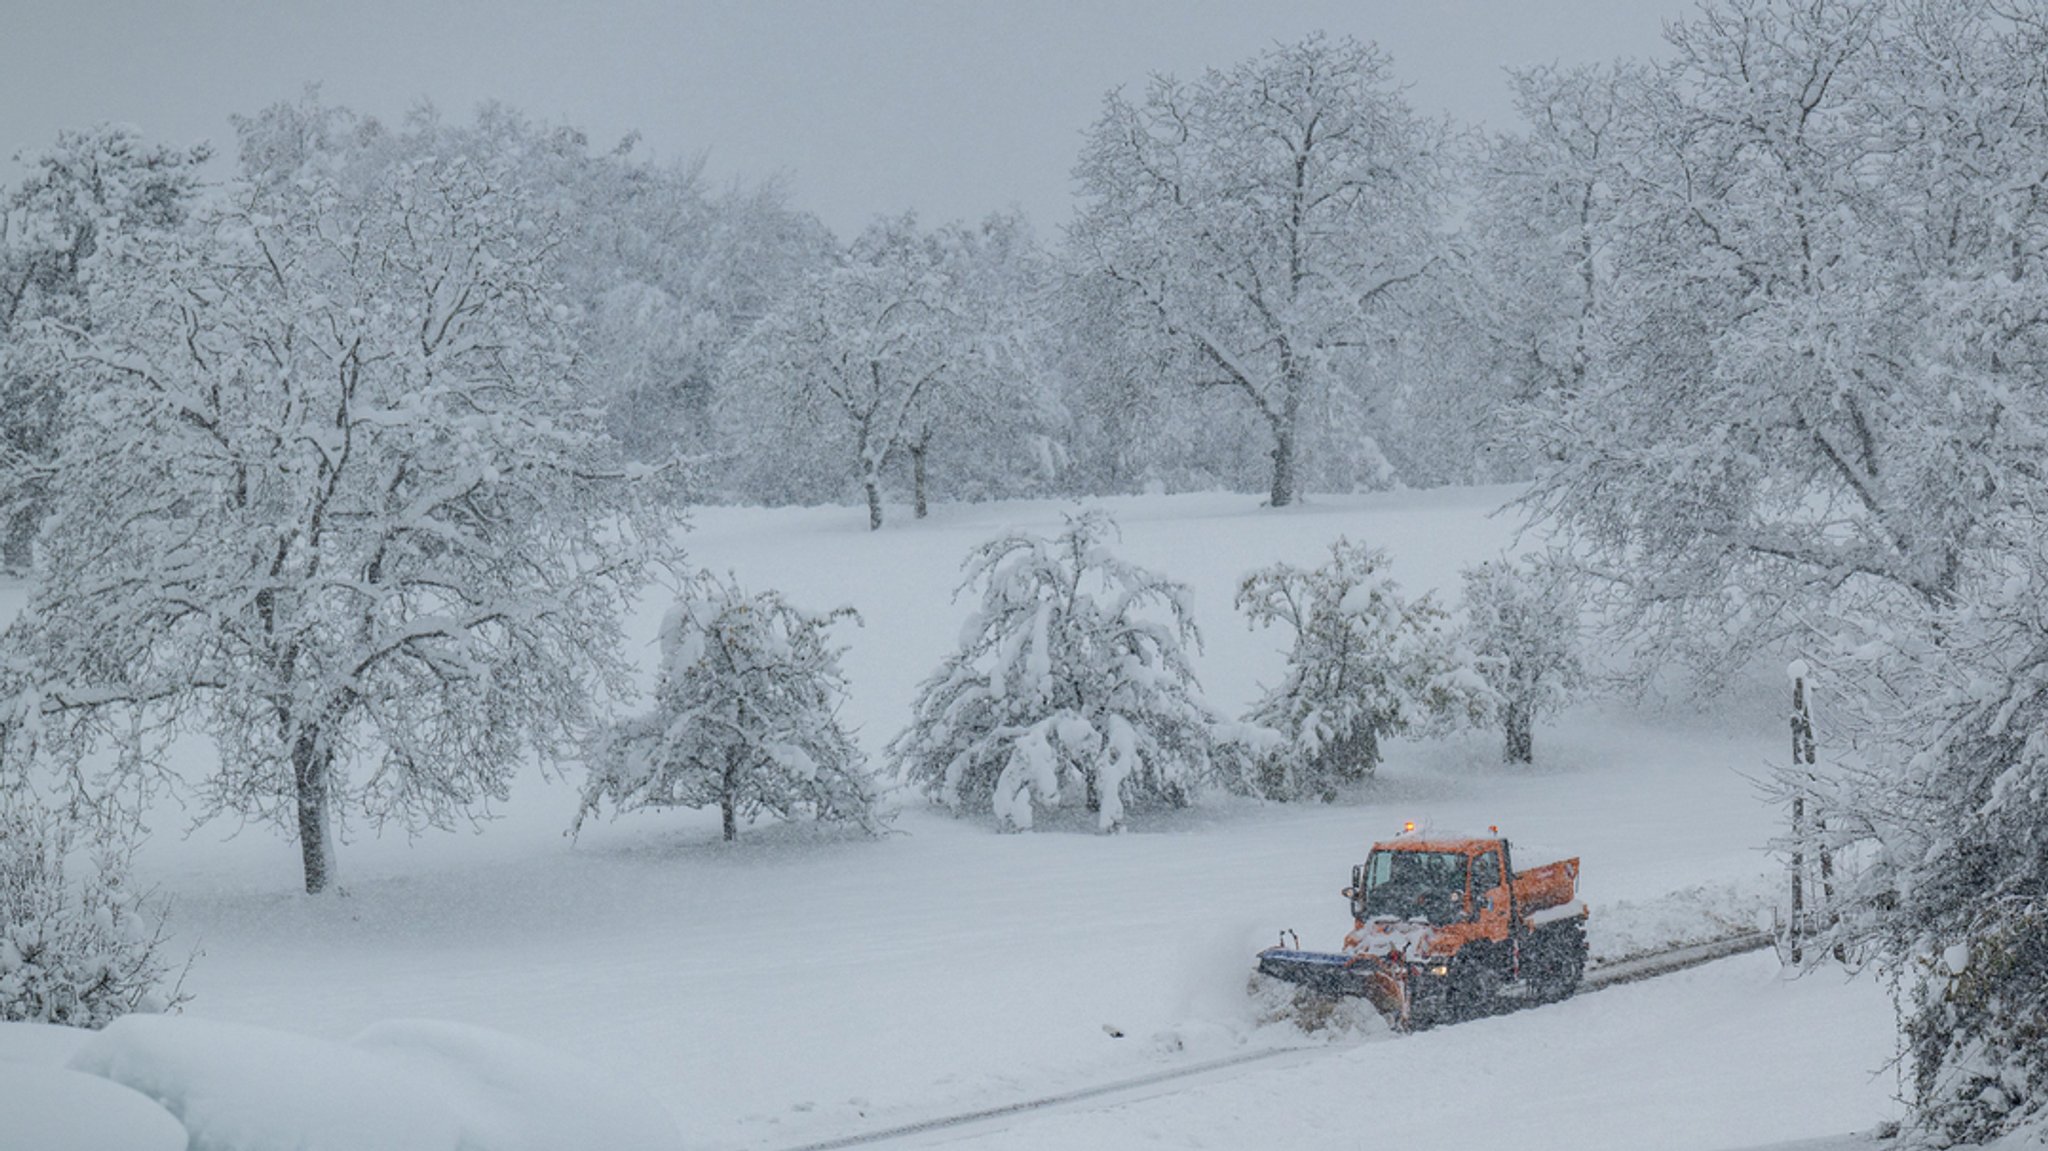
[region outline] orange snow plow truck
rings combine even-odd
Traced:
[[[1515,1003],[1549,1002],[1572,995],[1580,983],[1586,961],[1586,909],[1577,892],[1579,861],[1576,857],[1515,872],[1509,843],[1494,827],[1487,836],[1451,836],[1415,831],[1412,822],[1399,837],[1374,844],[1365,862],[1354,867],[1351,885],[1344,890],[1355,922],[1340,954],[1274,947],[1259,953],[1258,972],[1327,995],[1365,997],[1398,1028],[1414,1029],[1481,1016]]]

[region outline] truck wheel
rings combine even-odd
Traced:
[[[1448,987],[1444,986],[1446,980],[1438,977],[1417,975],[1414,980],[1431,979],[1431,984],[1410,983],[1417,989],[1409,1002],[1406,1029],[1411,1032],[1427,1030],[1441,1023],[1456,1021],[1451,1014],[1451,1000]]]
[[[1544,928],[1532,938],[1533,964],[1531,984],[1537,1000],[1544,1003],[1560,1001],[1575,994],[1582,980],[1587,956],[1587,943],[1583,923],[1577,919]]]
[[[1462,1022],[1492,1014],[1499,1005],[1499,991],[1505,975],[1492,964],[1462,954],[1452,964],[1446,983],[1444,1002],[1444,1019],[1453,1022]]]

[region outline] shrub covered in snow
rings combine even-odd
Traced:
[[[103,841],[80,847],[70,824],[23,793],[0,791],[0,1021],[34,1021],[94,1029],[130,1012],[161,1012],[185,1000],[164,953],[162,914],[127,886],[126,854],[117,846]],[[76,863],[89,862],[89,870],[74,879]]]
[[[1579,596],[1564,565],[1544,558],[1518,564],[1502,557],[1464,570],[1464,642],[1481,674],[1498,698],[1496,713],[1505,735],[1505,759],[1524,764],[1533,762],[1533,724],[1536,718],[1561,708],[1586,678],[1581,656]]]
[[[981,603],[964,626],[959,647],[919,689],[912,722],[888,747],[899,776],[957,810],[993,812],[1003,828],[1031,828],[1035,805],[1055,806],[1069,799],[1083,801],[1105,831],[1122,829],[1131,806],[1183,804],[1199,784],[1234,770],[1240,751],[1201,694],[1186,649],[1200,638],[1188,610],[1186,586],[1119,559],[1108,545],[1117,528],[1105,513],[1092,511],[1068,518],[1066,531],[1052,540],[1016,530],[976,547],[966,560],[962,591],[979,587]]]
[[[1869,618],[1819,654],[1827,673],[1806,682],[1825,684],[1832,707],[1822,734],[1822,767],[1800,763],[1779,772],[1777,793],[1804,798],[1804,819],[1782,848],[1834,857],[1831,897],[1802,950],[1809,966],[1840,956],[1878,966],[1894,975],[1917,1134],[1932,1146],[1985,1143],[2048,1124],[2048,831],[2048,576],[2048,541],[2008,556],[2004,570],[1966,581],[1954,602],[1902,626],[1898,615]],[[1827,766],[1827,747],[1852,740],[1855,748]]]
[[[1258,790],[1271,798],[1334,797],[1339,785],[1369,778],[1380,760],[1380,739],[1437,716],[1486,714],[1492,694],[1460,657],[1444,626],[1446,615],[1428,595],[1408,601],[1388,574],[1385,552],[1341,538],[1332,544],[1330,561],[1312,570],[1279,563],[1249,574],[1239,586],[1236,602],[1254,626],[1286,625],[1295,635],[1283,680],[1265,693],[1246,716],[1249,723],[1279,732],[1282,739],[1259,756],[1253,779]]]
[[[653,712],[615,723],[599,740],[575,826],[604,802],[621,811],[654,806],[720,807],[725,839],[736,839],[738,822],[767,811],[785,819],[807,814],[821,820],[871,821],[874,793],[863,755],[837,717],[846,684],[838,660],[843,649],[830,644],[828,630],[841,619],[859,619],[850,607],[819,614],[797,610],[773,590],[754,594],[706,572],[689,582],[661,628],[662,671]]]

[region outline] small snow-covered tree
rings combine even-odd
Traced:
[[[1199,642],[1183,585],[1118,558],[1109,547],[1117,528],[1105,512],[1091,511],[1069,517],[1064,532],[1052,539],[1014,530],[976,547],[966,560],[962,591],[979,588],[980,605],[963,630],[960,646],[919,689],[911,725],[891,742],[888,752],[899,776],[956,810],[991,811],[1005,829],[1029,829],[1037,806],[1082,800],[1105,832],[1122,829],[1130,807],[1184,804],[1198,785],[1232,770],[1239,754],[1228,727],[1202,699],[1186,648]]]
[[[819,614],[800,611],[773,590],[752,594],[707,572],[689,581],[661,631],[662,668],[654,711],[616,723],[599,739],[575,827],[604,802],[621,812],[650,806],[719,807],[725,840],[737,838],[739,822],[765,811],[787,820],[800,815],[873,827],[874,790],[861,752],[837,716],[846,688],[839,660],[844,649],[831,644],[828,630],[841,620],[860,618],[850,607]]]
[[[1253,572],[1240,583],[1236,601],[1253,626],[1285,625],[1295,633],[1284,679],[1265,693],[1246,716],[1248,723],[1279,732],[1283,740],[1260,756],[1255,779],[1260,792],[1274,798],[1291,799],[1309,795],[1332,801],[1340,785],[1370,778],[1381,758],[1381,739],[1443,714],[1482,714],[1490,707],[1491,693],[1459,658],[1445,627],[1446,613],[1427,595],[1408,601],[1388,572],[1385,552],[1341,538],[1332,544],[1330,561],[1312,570],[1281,563]]]
[[[94,1029],[130,1012],[162,1012],[187,1000],[165,954],[163,909],[129,885],[127,853],[116,839],[87,824],[75,824],[16,786],[0,786],[0,1021],[31,1021]],[[89,844],[78,842],[80,830],[91,832]]]
[[[1520,564],[1502,557],[1463,570],[1463,640],[1479,671],[1498,698],[1497,714],[1504,733],[1506,760],[1517,763],[1533,763],[1533,721],[1562,707],[1586,678],[1580,650],[1580,604],[1566,564],[1544,560]]]

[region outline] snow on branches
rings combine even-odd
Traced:
[[[1504,558],[1482,563],[1463,572],[1463,625],[1460,636],[1481,676],[1494,695],[1505,740],[1505,758],[1512,763],[1533,763],[1533,724],[1536,719],[1563,706],[1586,677],[1580,654],[1579,602],[1567,565],[1547,559],[1520,564]]]
[[[127,886],[127,855],[113,839],[94,840],[89,851],[76,849],[76,826],[35,800],[23,787],[0,789],[0,1022],[31,1021],[94,1029],[130,1012],[162,1012],[186,1000],[163,952],[163,918],[159,908]],[[91,864],[86,875],[76,873],[80,862]]]
[[[1132,807],[1184,804],[1200,784],[1233,772],[1240,752],[1227,726],[1202,699],[1186,649],[1200,638],[1188,611],[1186,586],[1119,559],[1109,547],[1116,525],[1105,513],[1090,511],[1068,518],[1066,530],[1053,540],[1014,530],[971,551],[961,591],[979,587],[981,603],[962,629],[960,646],[920,688],[911,725],[891,742],[888,752],[899,775],[954,809],[992,812],[1005,829],[1030,829],[1036,807],[1083,801],[1102,831],[1122,830]]]
[[[1278,732],[1283,740],[1258,757],[1256,787],[1269,798],[1334,797],[1340,785],[1370,778],[1380,759],[1380,739],[1436,717],[1487,714],[1493,694],[1461,660],[1444,626],[1447,614],[1427,595],[1408,601],[1386,571],[1385,552],[1341,538],[1332,544],[1330,561],[1312,570],[1279,563],[1252,573],[1241,582],[1235,601],[1253,626],[1286,625],[1295,635],[1284,678],[1253,705],[1246,722]]]
[[[863,755],[838,718],[846,683],[838,660],[844,649],[831,644],[828,631],[840,621],[860,619],[850,607],[819,614],[800,611],[772,590],[753,594],[706,571],[687,583],[661,628],[662,669],[653,712],[614,723],[598,742],[574,830],[604,802],[620,812],[649,807],[720,807],[725,840],[736,839],[739,823],[766,811],[785,819],[807,814],[819,820],[850,821],[872,829],[874,793]]]
[[[1851,954],[1894,973],[1914,1067],[1916,1120],[1933,1143],[1986,1141],[2048,1116],[2048,954],[2042,947],[2048,699],[2042,603],[2048,484],[2040,464],[2048,419],[2048,125],[2048,24],[2040,4],[1988,0],[1715,0],[1670,30],[1674,59],[1581,101],[1558,76],[1527,91],[1553,113],[1536,140],[1578,202],[1551,204],[1546,229],[1574,220],[1575,241],[1542,257],[1535,282],[1578,276],[1578,303],[1541,327],[1571,340],[1525,425],[1549,461],[1527,499],[1620,594],[1620,615],[1662,655],[1686,656],[1710,673],[1737,668],[1762,651],[1794,645],[1825,669],[1838,730],[1855,756],[1831,780],[1803,764],[1780,779],[1781,795],[1816,806],[1812,825],[1794,831],[1793,850],[1821,847],[1842,864],[1840,913],[1807,955]],[[1557,128],[1613,147],[1559,148]],[[1529,212],[1505,185],[1480,200]]]
[[[181,226],[200,188],[200,169],[210,154],[205,144],[182,151],[147,142],[131,127],[103,123],[88,130],[65,130],[49,148],[24,158],[28,171],[18,186],[0,199],[0,570],[27,571],[34,532],[49,506],[50,457],[55,454],[64,396],[58,374],[50,370],[32,334],[41,324],[91,325],[90,286],[97,272],[130,237]]]
[[[740,487],[773,499],[833,498],[856,480],[866,502],[871,530],[882,527],[886,478],[907,463],[916,515],[925,516],[931,494],[979,495],[1043,471],[1051,387],[1028,308],[1050,277],[1035,240],[1019,216],[992,216],[978,228],[952,225],[926,230],[908,216],[880,219],[860,234],[830,266],[814,269],[777,298],[727,357],[716,414],[721,434],[732,442]]]
[[[1822,745],[1838,749],[1832,769],[1795,762],[1774,780],[1777,798],[1804,801],[1806,818],[1778,848],[1834,860],[1822,915],[1803,923],[1805,962],[1822,963],[1830,954],[1880,966],[1894,978],[1917,1124],[1945,1144],[1984,1142],[2048,1118],[2048,877],[2048,596],[2048,543],[2040,543],[1962,581],[1957,601],[1910,628],[1888,615],[1846,626],[1812,654],[1832,699]]]
[[[165,741],[142,737],[195,725],[213,737],[219,754],[199,791],[208,809],[272,820],[297,835],[309,892],[332,885],[334,822],[353,809],[373,819],[442,826],[504,796],[510,775],[533,753],[547,758],[573,745],[587,725],[594,690],[627,688],[618,617],[655,565],[672,557],[673,506],[646,470],[625,466],[585,395],[571,311],[553,298],[551,258],[564,226],[501,155],[469,155],[430,117],[395,133],[313,102],[278,106],[240,124],[243,174],[184,231],[132,241],[94,277],[91,328],[63,332],[64,385],[71,402],[55,461],[36,592],[5,645],[34,668],[47,748],[78,762],[107,735],[120,738],[128,768],[160,758]]]
[[[1159,76],[1136,102],[1112,91],[1086,139],[1075,173],[1085,199],[1071,233],[1077,265],[1114,285],[1142,334],[1176,364],[1172,376],[1236,399],[1255,412],[1271,439],[1270,503],[1278,508],[1294,501],[1300,487],[1303,439],[1322,430],[1333,407],[1365,409],[1387,397],[1352,393],[1383,378],[1370,356],[1400,324],[1388,313],[1440,257],[1437,233],[1448,186],[1444,132],[1409,107],[1384,55],[1368,44],[1317,34],[1184,83]],[[1328,480],[1384,483],[1386,462],[1367,434],[1314,445],[1347,458]]]

